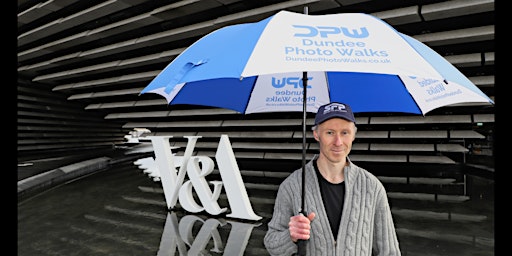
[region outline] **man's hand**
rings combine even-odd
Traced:
[[[297,242],[299,240],[308,240],[310,237],[311,222],[314,218],[316,213],[312,212],[306,217],[302,214],[303,213],[290,217],[289,228],[290,235],[293,242]]]

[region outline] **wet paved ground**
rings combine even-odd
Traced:
[[[242,222],[232,219],[185,213],[181,211],[167,211],[161,186],[148,177],[130,161],[51,189],[18,203],[18,255],[24,256],[43,255],[206,255],[268,255],[262,243],[266,228],[272,209],[272,204],[264,200],[255,200],[253,206],[256,213],[264,218],[257,222]],[[468,176],[470,200],[461,201],[417,199],[389,197],[403,255],[482,256],[494,255],[494,181],[476,177]]]

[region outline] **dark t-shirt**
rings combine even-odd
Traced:
[[[344,201],[345,185],[344,181],[340,183],[336,184],[331,183],[324,178],[319,171],[316,161],[315,160],[314,166],[319,182],[320,189],[323,201],[333,235],[336,240],[339,228]]]

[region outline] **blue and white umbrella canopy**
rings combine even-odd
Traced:
[[[309,15],[285,11],[281,11],[259,22],[228,26],[212,32],[194,43],[178,56],[140,92],[142,93],[156,93],[165,97],[169,104],[191,104],[231,109],[245,114],[263,112],[303,111],[303,91],[302,74],[307,71],[307,112],[314,112],[323,104],[334,101],[350,104],[354,112],[394,112],[423,114],[440,107],[457,104],[493,104],[494,102],[456,68],[428,46],[398,31],[383,21],[371,15],[359,13],[349,13],[322,15]]]
[[[354,112],[389,112],[423,114],[440,107],[457,104],[495,104],[492,100],[458,70],[441,56],[427,46],[409,36],[400,33],[383,21],[371,15],[359,13],[349,13],[322,15],[311,15],[282,11],[259,22],[228,26],[212,32],[194,43],[175,59],[143,89],[141,93],[156,93],[165,97],[170,105],[185,104],[208,106],[230,109],[246,114],[264,112],[301,111],[306,120],[306,112],[315,112],[320,106],[330,102],[340,102],[349,104]],[[302,205],[300,211],[305,214],[305,173],[302,171]],[[306,125],[303,121],[303,146],[302,161],[304,170],[306,145]],[[305,246],[302,240],[298,247],[298,252],[302,252]]]

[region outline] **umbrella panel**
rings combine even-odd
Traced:
[[[392,75],[363,73],[341,72],[328,72],[327,76],[329,87],[331,101],[341,102],[349,104],[354,112],[398,112],[418,114],[422,114],[420,110],[398,76]]]
[[[189,104],[224,108],[234,110],[241,113],[245,113],[245,108],[247,105],[248,99],[252,91],[256,77],[249,77],[241,80],[232,78],[206,80],[194,82],[186,83],[176,96],[174,98],[170,104],[172,105],[181,104]]]

